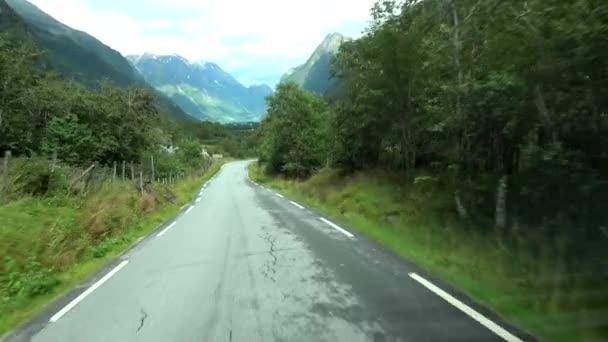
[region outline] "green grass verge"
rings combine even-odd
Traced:
[[[120,184],[109,186],[83,200],[69,197],[53,198],[23,198],[0,207],[2,222],[0,229],[0,261],[5,260],[0,270],[0,336],[36,315],[43,307],[92,275],[123,252],[138,239],[148,234],[179,211],[181,207],[192,199],[195,191],[218,171],[223,162],[215,164],[204,174],[187,178],[172,186],[171,190],[176,196],[175,203],[158,203],[148,196],[141,196],[133,190],[131,184]]]
[[[562,262],[549,256],[532,256],[528,251],[529,246],[508,246],[493,238],[491,234],[482,234],[463,223],[454,212],[451,196],[425,184],[407,184],[384,173],[372,172],[345,177],[341,176],[334,170],[323,170],[304,182],[265,175],[256,164],[252,164],[249,170],[251,178],[311,207],[318,209],[393,250],[400,255],[416,263],[435,276],[462,290],[475,300],[492,309],[516,325],[547,341],[594,341],[607,340],[597,323],[606,323],[602,317],[604,306],[597,311],[583,305],[582,295],[591,289],[576,285],[563,286],[561,281],[565,272]],[[594,289],[604,289],[606,284],[601,284]]]

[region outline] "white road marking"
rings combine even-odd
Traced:
[[[72,309],[80,302],[98,288],[115,274],[128,264],[129,260],[125,260],[118,265],[111,271],[98,281],[78,296],[62,309],[50,318],[49,322],[53,323],[57,321],[68,312]]]
[[[522,342],[522,340],[507,331],[468,306],[441,289],[422,277],[413,272],[408,275],[428,289],[472,318],[506,341],[511,342]]]
[[[187,214],[195,207],[191,206],[186,210],[185,214]]]
[[[198,197],[195,202],[198,203],[202,200],[202,197]]]
[[[158,233],[156,237],[159,237],[163,235],[170,229],[177,224],[175,223],[177,222],[173,222],[172,224],[168,226],[160,232]]]
[[[293,201],[290,201],[290,203],[297,207],[301,209],[304,209],[304,207]]]
[[[353,239],[354,235],[342,228],[338,226],[332,222],[324,218],[321,218],[319,219],[332,227],[337,230],[349,237]]]
[[[281,198],[284,198],[284,196],[280,194],[276,193],[275,194],[275,195]]]

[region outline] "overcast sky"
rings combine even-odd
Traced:
[[[328,33],[337,32],[353,37],[359,36],[369,18],[369,11],[375,0],[154,0],[29,0],[64,24],[88,33],[125,55],[149,52],[157,54],[179,54],[192,61],[204,60],[215,62],[247,85],[255,83],[267,83],[274,86],[280,76],[291,67],[302,64]]]

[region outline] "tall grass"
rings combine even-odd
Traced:
[[[532,243],[525,239],[502,240],[496,237],[491,230],[483,229],[459,218],[454,208],[453,199],[449,193],[427,182],[405,182],[389,174],[381,172],[370,172],[344,177],[334,170],[323,170],[306,181],[298,181],[264,175],[256,164],[251,166],[250,173],[253,178],[311,206],[315,207],[348,224],[353,228],[385,245],[399,254],[415,262],[430,272],[461,289],[480,302],[495,310],[512,322],[530,331],[542,339],[550,341],[598,341],[607,339],[608,280],[605,274],[590,273],[586,260],[570,260],[558,253],[560,240],[548,240]],[[606,256],[605,252],[598,251],[598,255]]]
[[[34,314],[47,302],[89,276],[139,238],[176,213],[182,205],[190,201],[196,189],[218,171],[222,163],[216,163],[207,172],[187,177],[173,185],[156,185],[155,190],[159,193],[172,192],[175,196],[173,203],[160,196],[154,196],[148,193],[140,194],[132,182],[99,183],[96,189],[85,196],[61,192],[47,196],[22,195],[0,208],[0,335]]]

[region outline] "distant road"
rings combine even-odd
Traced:
[[[172,222],[168,223],[83,286],[52,305],[26,327],[7,339],[11,341],[61,342],[76,341],[163,341],[348,341],[519,341],[514,332],[499,319],[476,308],[467,300],[426,275],[419,269],[345,227],[248,180],[246,162],[236,162],[227,165],[201,192],[201,197]]]

